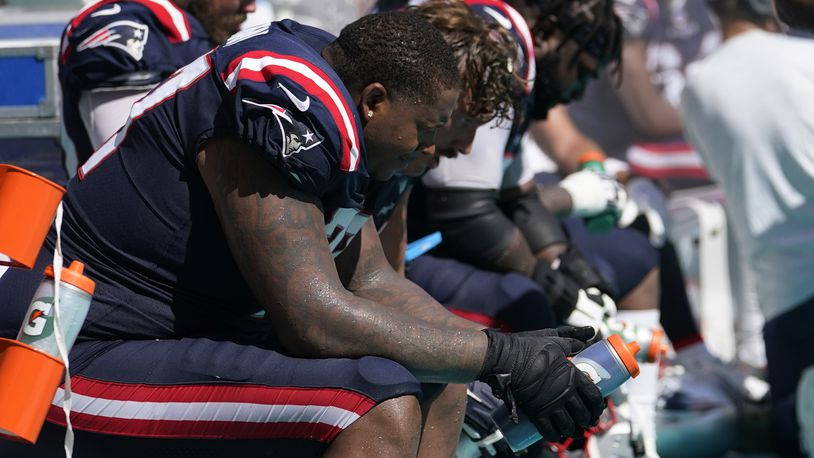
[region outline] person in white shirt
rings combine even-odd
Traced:
[[[771,414],[772,444],[780,455],[786,457],[803,456],[799,441],[801,417],[814,417],[814,412],[802,412],[795,407],[798,382],[806,368],[814,365],[814,284],[814,103],[814,41],[778,34],[769,0],[715,0],[712,6],[722,22],[725,43],[708,57],[691,68],[682,98],[683,120],[687,137],[702,156],[711,175],[726,192],[728,214],[736,237],[755,275],[759,302],[766,319],[764,334],[773,407]]]

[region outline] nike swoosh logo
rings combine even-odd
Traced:
[[[301,100],[299,99],[284,86],[280,83],[278,83],[278,87],[282,89],[290,100],[300,112],[305,112],[309,109],[310,105],[310,97],[306,96],[305,99]]]
[[[97,11],[91,14],[91,17],[105,16],[114,15],[118,14],[121,10],[121,9],[120,5],[116,4],[111,7],[112,8]]]

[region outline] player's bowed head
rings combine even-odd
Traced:
[[[516,110],[524,81],[518,73],[519,66],[516,44],[510,33],[496,22],[488,22],[482,19],[463,0],[429,0],[410,8],[410,11],[426,19],[439,31],[454,50],[462,80],[462,91],[450,123],[438,131],[434,148],[425,149],[420,158],[412,163],[405,172],[408,176],[421,176],[427,168],[437,165],[440,155],[452,158],[470,152],[476,131],[479,126],[496,118],[509,121]]]
[[[461,83],[456,61],[452,50],[438,30],[425,20],[407,11],[367,15],[345,27],[335,42],[325,49],[323,55],[345,84],[354,100],[362,120],[368,170],[376,180],[386,180],[396,171],[404,168],[417,157],[420,150],[433,144],[436,129],[446,124],[457,101]]]

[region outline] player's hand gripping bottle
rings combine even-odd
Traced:
[[[625,343],[620,336],[615,334],[590,346],[572,358],[573,364],[582,371],[596,384],[603,396],[607,396],[618,388],[629,378],[639,376],[639,367],[634,355],[640,350],[636,342]],[[507,443],[514,452],[524,450],[543,438],[533,424],[519,411],[519,422],[512,421],[510,410],[503,404],[494,414],[494,420]]]

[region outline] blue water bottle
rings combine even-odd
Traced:
[[[639,350],[638,342],[625,343],[619,335],[615,334],[590,346],[575,356],[571,360],[574,365],[586,374],[599,389],[603,397],[607,396],[618,388],[630,378],[638,376],[639,368],[635,355]],[[526,416],[518,411],[519,421],[515,422],[511,417],[509,410],[504,404],[494,412],[493,418],[503,437],[514,453],[525,449],[543,438]]]
[[[638,362],[654,363],[658,362],[667,352],[669,348],[666,339],[664,331],[658,328],[646,328],[630,323],[609,318],[605,322],[609,334],[617,334],[626,342],[637,342],[642,350],[635,355]]]

